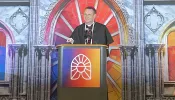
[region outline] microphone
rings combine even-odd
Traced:
[[[85,29],[85,33],[84,36],[85,42],[86,44],[90,44],[91,38],[92,40],[92,33],[90,32],[89,34],[87,29],[86,31]]]
[[[92,33],[90,33],[92,32],[88,33],[88,30],[85,30],[84,38],[87,39],[88,38],[92,39]]]

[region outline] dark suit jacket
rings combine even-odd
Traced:
[[[93,43],[94,44],[99,44],[108,45],[113,42],[113,40],[110,33],[109,32],[106,26],[97,22],[95,22],[93,33],[92,37]],[[74,44],[85,44],[85,33],[86,35],[85,30],[85,23],[82,24],[76,27],[71,36],[69,37],[73,38],[74,42]]]

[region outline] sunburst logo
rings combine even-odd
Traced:
[[[92,68],[91,63],[88,57],[82,54],[80,54],[78,55],[73,59],[71,63],[71,67],[70,76],[71,80],[77,80],[81,77],[85,80],[91,80],[91,66]]]

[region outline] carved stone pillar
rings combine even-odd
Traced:
[[[33,77],[34,72],[34,68],[33,70],[34,64],[34,50],[33,46],[36,45],[38,45],[39,37],[39,4],[40,0],[30,0],[30,30],[29,34],[28,47],[29,55],[28,62],[29,60],[28,67],[28,81],[27,85],[28,83],[27,88],[27,100],[35,100],[37,99],[33,99],[35,94],[34,94],[33,90],[34,92],[33,84],[34,84],[33,80],[34,82],[34,75]]]
[[[123,67],[122,65],[123,70],[122,68],[123,78],[122,77],[123,81],[122,79],[123,83],[123,100],[135,100],[137,96],[137,89],[138,91],[137,87],[138,83],[137,79],[138,81],[138,76],[137,61],[136,57],[137,55],[137,48],[134,46],[121,46],[120,49],[121,49],[122,63]]]
[[[162,65],[164,61],[163,53],[162,49],[164,45],[162,44],[147,44],[146,47],[146,58],[145,56],[146,60],[145,59],[146,63],[146,81],[147,97],[149,97],[156,100],[161,100],[163,96],[163,75],[162,71],[163,71]]]
[[[139,81],[137,82],[139,82],[137,86],[138,86],[137,90],[138,94],[137,92],[138,97],[137,95],[137,100],[145,100],[145,65],[144,52],[145,44],[144,46],[145,42],[144,29],[144,20],[143,22],[144,17],[143,6],[143,1],[145,0],[133,0],[134,6],[133,5],[134,11],[134,26],[135,32],[134,30],[135,36],[135,40],[136,38],[135,42],[137,46],[138,44],[138,57],[137,55],[138,63],[137,61],[138,66],[138,70],[139,72],[138,76],[139,80],[138,78]]]
[[[160,51],[160,55],[159,60],[160,58],[159,62],[160,60],[160,79],[161,77],[159,84],[160,82],[160,92],[161,90],[160,95],[163,96],[164,94],[164,68],[163,68],[165,65],[165,59],[164,54],[165,54],[164,50],[165,52],[164,48],[165,50],[164,46],[166,45],[162,44],[164,45],[161,45]]]
[[[52,50],[52,46],[34,46],[35,50],[34,63],[33,72],[34,70],[33,77],[33,82],[34,80],[33,86],[33,88],[34,92],[33,90],[34,95],[33,100],[50,100],[50,86],[51,70],[51,61],[50,54]]]
[[[16,100],[27,100],[25,99],[26,97],[27,78],[27,61],[28,59],[27,44],[13,44],[9,45],[9,58],[10,58],[9,60],[10,64],[9,68],[10,72],[10,82],[9,91],[11,95],[10,96],[11,99]]]

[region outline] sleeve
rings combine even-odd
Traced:
[[[78,32],[78,28],[77,26],[71,35],[70,38],[72,38],[74,41],[73,45],[74,44],[79,44],[80,42]]]
[[[107,28],[106,26],[105,28],[106,40],[106,44],[108,45],[114,42],[114,41],[112,37]]]
[[[110,44],[114,42],[113,39],[106,26],[105,25],[105,30],[106,40],[107,50],[106,54],[107,52],[107,58],[109,55],[109,48],[108,50],[109,44]]]

